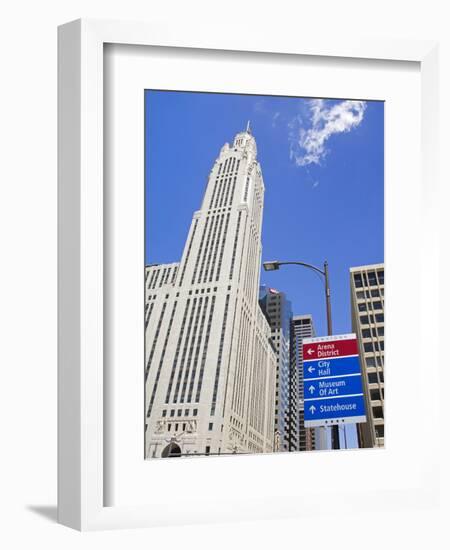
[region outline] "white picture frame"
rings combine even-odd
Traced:
[[[436,100],[438,75],[437,44],[431,41],[364,40],[354,37],[345,38],[315,39],[310,36],[274,38],[258,35],[257,29],[235,38],[223,28],[208,29],[200,36],[181,26],[176,31],[151,23],[80,20],[60,26],[58,36],[59,136],[58,163],[59,254],[58,449],[58,518],[60,523],[81,530],[121,528],[273,517],[275,513],[280,517],[309,515],[309,505],[300,501],[298,505],[281,506],[263,492],[249,504],[237,495],[231,500],[197,503],[195,510],[181,513],[159,506],[127,502],[126,506],[108,505],[109,477],[105,473],[104,438],[104,412],[107,408],[108,388],[104,384],[104,248],[105,228],[103,131],[104,97],[104,46],[114,44],[231,51],[332,58],[413,62],[420,64],[421,106],[421,190],[428,206],[423,208],[420,223],[424,230],[423,243],[432,243],[436,246],[421,245],[420,270],[423,285],[433,289],[420,304],[422,316],[437,316],[438,298],[435,269],[439,255],[437,219],[433,214],[436,207],[438,139],[437,135],[438,104]],[[433,453],[433,442],[418,464],[418,482],[396,490],[387,506],[401,506],[415,502],[436,501],[439,482],[438,472],[429,473],[423,462]],[[425,340],[436,343],[438,336],[421,323],[418,345],[423,347]],[[436,434],[438,412],[436,406],[428,413],[431,433]],[[282,466],[295,472],[295,463],[291,460]],[[437,364],[437,344],[431,353],[433,364]],[[352,511],[351,498],[343,493],[342,498]],[[430,402],[437,402],[437,390],[430,395]],[[438,377],[438,370],[430,370],[430,377]],[[272,461],[286,458],[272,456]]]

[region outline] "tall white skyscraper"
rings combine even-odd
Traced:
[[[146,266],[145,336],[146,422],[145,452],[147,458],[199,454],[270,452],[274,449],[274,428],[276,357],[270,342],[271,329],[258,304],[261,260],[261,233],[264,193],[264,185],[255,140],[248,125],[247,130],[237,134],[232,145],[224,144],[210,172],[200,209],[194,213],[180,263]]]

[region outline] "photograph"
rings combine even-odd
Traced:
[[[370,448],[384,448],[384,362],[384,289],[384,101],[349,98],[321,98],[147,89],[144,94],[145,200],[145,285],[143,299],[145,342],[145,399],[144,424],[145,458],[178,458]]]

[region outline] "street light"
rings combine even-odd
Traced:
[[[331,295],[329,283],[329,278],[328,263],[325,259],[323,269],[308,263],[296,261],[268,261],[263,263],[264,271],[272,271],[279,270],[281,265],[299,265],[305,267],[314,271],[322,276],[324,280],[326,310],[327,322],[327,331],[328,335],[332,335],[331,299]],[[334,449],[339,449],[339,429],[337,425],[332,427],[332,435],[333,443],[332,445]]]
[[[264,271],[272,271],[279,270],[281,265],[299,265],[312,270],[320,274],[324,278],[326,306],[327,322],[327,329],[328,335],[332,335],[331,301],[331,295],[329,283],[328,261],[324,262],[323,270],[314,265],[303,262],[295,261],[267,261],[263,263]]]
[[[272,271],[277,270],[279,269],[279,265],[280,263],[276,261],[269,261],[263,263],[264,269],[267,271]]]

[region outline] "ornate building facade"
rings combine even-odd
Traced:
[[[146,415],[145,452],[147,458],[199,454],[257,453],[274,451],[274,428],[275,400],[276,357],[270,342],[271,329],[258,304],[261,261],[261,235],[264,195],[264,184],[255,141],[248,126],[247,130],[237,134],[232,145],[224,144],[210,172],[200,209],[194,213],[180,263],[147,266],[145,281],[145,391]]]

